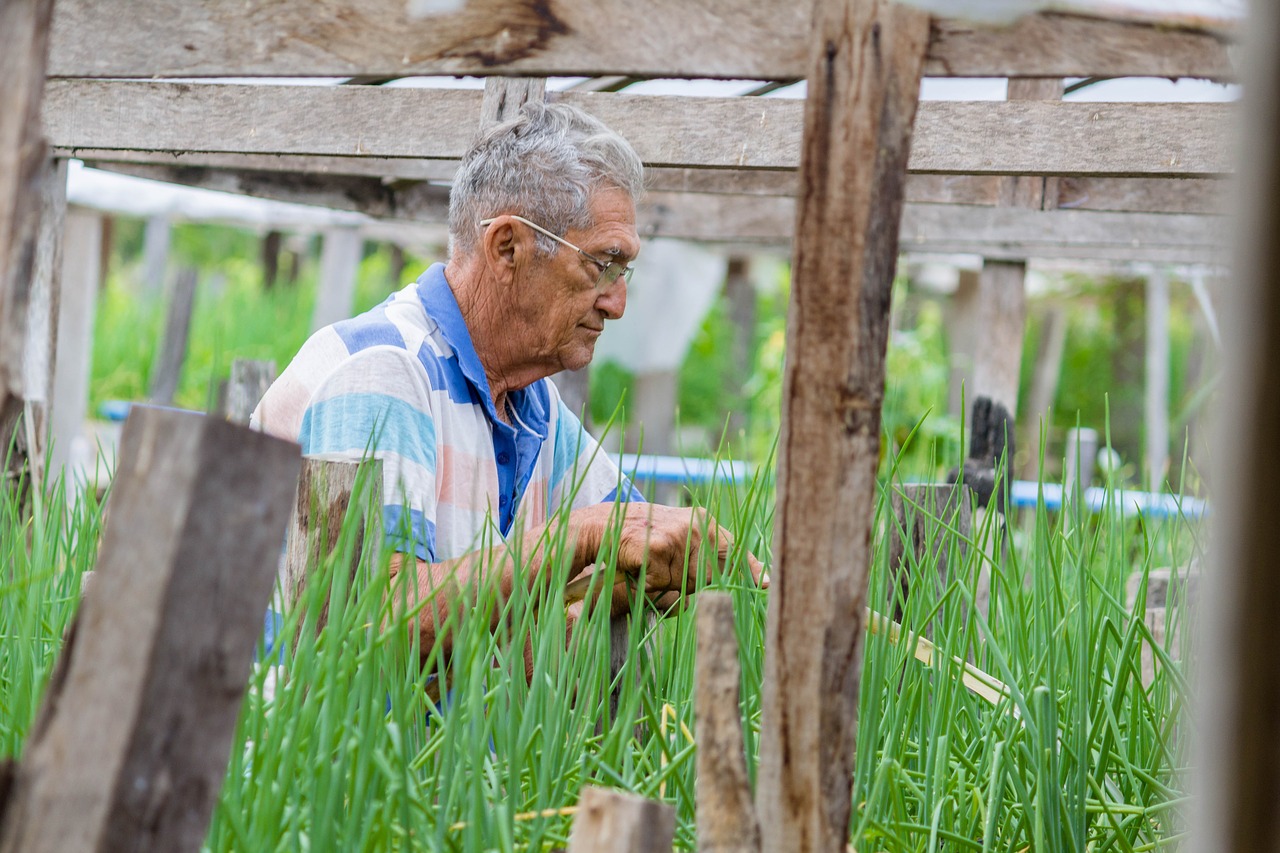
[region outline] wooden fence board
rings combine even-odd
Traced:
[[[808,92],[792,294],[787,327],[788,353],[783,386],[773,578],[769,596],[757,797],[763,851],[794,853],[843,850],[848,843],[862,628],[875,498],[890,300],[908,156],[929,29],[927,15],[878,0],[827,0],[816,5]]]
[[[40,120],[42,89],[49,43],[53,0],[14,0],[0,4],[0,94],[0,460],[5,459],[27,397],[23,367],[28,325],[28,306],[35,272],[43,182],[48,180],[46,140],[42,136]],[[9,473],[0,469],[0,480]]]
[[[675,809],[670,805],[616,790],[589,786],[583,788],[567,849],[568,853],[667,853],[671,852],[675,823]]]
[[[123,149],[151,151],[458,159],[468,147],[481,111],[483,93],[477,91],[339,86],[265,86],[84,80],[49,80],[45,92],[45,120],[51,141],[61,149]],[[909,170],[921,173],[1149,177],[1211,177],[1230,172],[1230,151],[1223,137],[1235,111],[1231,104],[1209,103],[948,102],[934,101],[921,104]],[[553,98],[583,107],[628,139],[648,166],[794,170],[799,160],[802,102],[787,99],[672,97],[598,93],[560,93]]]
[[[578,0],[553,4],[531,0],[469,0],[459,11],[415,20],[407,15],[405,0],[370,0],[354,6],[337,0],[265,2],[156,0],[143,6],[126,0],[61,0],[55,17],[50,72],[58,76],[174,77],[205,76],[401,76],[426,74],[621,75],[636,77],[714,77],[776,80],[798,78],[806,73],[808,5],[746,0],[707,0],[695,4],[666,0],[635,4],[620,0]],[[1065,15],[1033,15],[1009,27],[982,27],[940,19],[932,28],[926,74],[940,76],[1190,76],[1223,79],[1235,77],[1223,33]]]
[[[202,843],[224,776],[236,721],[270,593],[300,456],[298,446],[215,419],[181,412],[135,407],[125,427],[105,534],[91,585],[30,735],[0,833],[0,851],[30,853],[111,850],[151,851],[196,850]]]

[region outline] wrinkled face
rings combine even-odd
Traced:
[[[586,366],[593,356],[596,342],[606,321],[621,318],[626,306],[626,284],[624,276],[600,290],[595,287],[601,271],[599,266],[567,246],[557,243],[557,251],[549,257],[539,258],[526,269],[524,280],[516,290],[522,314],[532,319],[530,349],[556,369],[576,370]],[[574,229],[561,236],[595,258],[627,264],[638,255],[640,245],[635,223],[635,208],[628,194],[619,189],[597,192],[590,204],[594,224],[587,229]]]

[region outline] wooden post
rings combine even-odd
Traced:
[[[283,584],[284,604],[291,607],[299,601],[305,590],[309,571],[336,547],[342,526],[353,498],[361,498],[354,492],[359,463],[305,458],[302,463],[288,528]],[[363,516],[354,551],[356,558],[350,569],[353,578],[359,565],[366,535],[369,529],[381,532],[380,521],[370,513]],[[376,466],[374,480],[366,493],[380,509],[382,491],[380,462],[371,460],[363,464]],[[328,604],[327,599],[317,617],[317,631],[327,623]]]
[[[948,413],[958,418],[967,415],[965,401],[972,402],[973,388],[971,378],[973,374],[978,332],[978,298],[980,273],[963,269],[959,271],[957,288],[948,301],[945,317],[945,324],[948,341],[949,376],[948,383]]]
[[[562,400],[568,409],[580,418],[584,428],[590,431],[591,427],[590,412],[590,379],[589,366],[573,371],[561,371],[550,377],[556,386]]]
[[[494,125],[514,118],[520,107],[532,100],[544,100],[546,95],[546,78],[537,78],[488,77],[486,81],[481,107],[479,129],[481,133]]]
[[[903,611],[895,593],[900,588],[903,603],[909,598],[914,580],[910,570],[913,562],[925,572],[932,571],[941,577],[943,586],[949,581],[947,573],[950,556],[947,546],[950,536],[948,530],[957,530],[964,538],[970,534],[972,527],[973,495],[966,485],[958,483],[949,485],[909,484],[896,487],[891,494],[892,530],[888,531],[889,553],[889,570],[893,579],[889,592],[893,598],[888,602],[895,621],[901,621]],[[973,591],[977,609],[986,617],[990,590],[990,572],[983,565]],[[963,560],[964,546],[961,538],[959,559]]]
[[[162,405],[171,405],[177,391],[185,358],[191,319],[199,277],[198,271],[193,268],[184,268],[178,271],[170,297],[166,314],[166,321],[152,371],[150,397],[152,402]]]
[[[1044,313],[1041,337],[1037,351],[1034,372],[1028,401],[1024,409],[1026,416],[1023,420],[1023,430],[1018,443],[1032,450],[1022,471],[1024,476],[1034,479],[1038,474],[1040,432],[1042,420],[1046,431],[1050,425],[1049,419],[1056,395],[1066,343],[1067,319],[1065,310],[1061,306],[1052,305]]]
[[[589,786],[583,788],[566,853],[670,853],[674,837],[675,813],[673,806],[614,790]]]
[[[143,292],[157,298],[163,293],[167,275],[172,225],[168,216],[162,214],[149,217],[145,226],[143,248]]]
[[[0,80],[5,81],[0,94],[0,462],[4,459],[13,440],[28,394],[24,385],[23,364],[26,347],[28,312],[39,233],[41,182],[46,179],[47,146],[42,134],[41,107],[53,4],[52,0],[9,0],[0,5]]]
[[[331,324],[350,317],[363,241],[358,229],[353,227],[335,227],[325,231],[322,245],[320,277],[315,306],[313,310],[312,325],[313,332]]]
[[[24,359],[24,386],[27,398],[23,440],[33,481],[39,482],[46,467],[49,410],[52,405],[60,298],[62,247],[65,227],[67,168],[65,159],[49,161],[49,178],[45,182],[28,311]]]
[[[58,314],[53,396],[50,414],[53,444],[49,456],[51,473],[58,476],[71,457],[72,444],[81,432],[88,404],[94,319],[100,283],[100,253],[101,227],[99,214],[83,209],[73,209],[66,216]]]
[[[232,363],[223,412],[225,418],[234,423],[247,425],[254,409],[276,378],[276,367],[274,361],[268,360],[260,361],[244,359],[235,359]]]
[[[1152,493],[1163,490],[1169,459],[1169,395],[1170,373],[1169,294],[1167,273],[1162,267],[1156,267],[1147,278],[1145,304],[1146,326],[1145,428],[1146,486]]]
[[[299,459],[298,446],[209,417],[135,406],[126,425],[94,582],[72,627],[27,743],[0,831],[2,853],[196,850],[202,842],[220,789],[268,598]]]
[[[967,396],[971,408],[977,397],[987,397],[1002,405],[1016,418],[1018,407],[1019,377],[1026,323],[1025,260],[1000,261],[985,259],[979,282],[976,345],[972,387]],[[1029,209],[1051,209],[1057,206],[1057,178],[1016,176],[1001,179],[1000,206]],[[1015,79],[1008,82],[1008,100],[1060,100],[1063,89],[1060,79]]]
[[[732,597],[726,593],[709,591],[701,593],[697,606],[697,652],[695,664],[696,801],[698,853],[759,853],[760,833],[745,761],[739,692],[741,671]]]
[[[1272,651],[1280,646],[1280,576],[1274,567],[1280,548],[1280,526],[1275,523],[1274,491],[1280,476],[1280,459],[1273,450],[1280,431],[1280,395],[1275,387],[1280,368],[1280,291],[1273,282],[1280,256],[1280,106],[1280,5],[1259,2],[1250,7],[1242,116],[1237,152],[1245,154],[1239,171],[1242,208],[1237,237],[1236,284],[1229,317],[1224,317],[1223,341],[1227,342],[1222,411],[1218,416],[1216,448],[1220,448],[1215,488],[1212,583],[1205,586],[1205,624],[1197,693],[1202,706],[1196,730],[1201,736],[1193,851],[1272,851],[1280,849],[1280,716],[1280,672]]]
[[[728,261],[724,289],[725,298],[728,303],[733,332],[733,368],[731,392],[738,402],[729,414],[728,426],[730,435],[736,437],[748,428],[744,389],[753,372],[752,355],[757,317],[756,292],[751,282],[749,256],[731,256]]]
[[[776,548],[769,602],[757,803],[764,852],[844,851],[848,842],[860,657],[874,507],[891,290],[897,256],[906,167],[930,23],[927,14],[878,0],[819,0],[814,13],[801,162],[799,199],[779,456]]]

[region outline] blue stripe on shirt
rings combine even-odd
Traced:
[[[387,544],[395,551],[415,554],[418,559],[429,562],[436,562],[436,525],[418,510],[410,509],[406,512],[406,507],[399,504],[383,506],[383,526]]]
[[[436,429],[431,415],[396,397],[373,393],[350,393],[319,402],[309,407],[303,417],[298,440],[304,454],[361,453],[370,448],[375,448],[380,452],[394,453],[421,466],[431,474],[436,471]]]

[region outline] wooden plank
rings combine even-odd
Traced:
[[[1228,186],[1226,182],[1215,180],[1193,179],[1101,178],[1063,177],[1059,179],[1058,207],[1065,209],[1137,212],[1222,214],[1226,212]]]
[[[258,403],[275,380],[277,373],[275,362],[270,360],[235,359],[232,363],[222,415],[230,422],[245,425],[249,425],[250,417]]]
[[[1174,263],[1206,263],[1220,261],[1227,223],[1212,215],[1174,215],[1113,213],[1088,209],[1018,212],[991,209],[1000,187],[989,189],[973,183],[959,193],[991,199],[989,206],[909,202],[904,213],[902,236],[904,248],[919,252],[983,254],[994,259],[1043,258],[1091,258],[1126,261],[1147,260]],[[257,196],[440,224],[447,222],[447,188],[423,183],[399,189],[376,182],[327,186],[324,180],[310,182],[263,172],[242,173],[211,169],[174,169],[133,164],[110,169],[133,175],[212,189],[245,192]],[[638,228],[644,236],[666,236],[717,242],[785,244],[794,232],[795,201],[782,197],[745,198],[733,195],[649,192],[638,207]],[[949,191],[936,185],[922,188],[921,194],[937,199]],[[912,176],[933,183],[952,176]],[[1204,184],[1210,181],[1157,181],[1151,183]],[[989,184],[1003,179],[991,177],[974,179]]]
[[[1144,404],[1145,486],[1149,491],[1158,492],[1167,489],[1166,477],[1169,465],[1170,433],[1169,395],[1170,391],[1170,303],[1168,275],[1166,270],[1158,266],[1146,277],[1145,298],[1145,359]]]
[[[312,319],[312,332],[351,316],[357,276],[363,244],[363,238],[355,227],[328,228],[324,235],[320,264],[320,279]]]
[[[1280,673],[1271,650],[1280,648],[1280,576],[1274,562],[1280,550],[1280,525],[1275,524],[1274,493],[1280,474],[1280,459],[1274,451],[1275,436],[1280,435],[1280,397],[1274,388],[1280,365],[1280,289],[1274,285],[1280,263],[1280,101],[1280,4],[1260,3],[1250,8],[1241,139],[1253,142],[1243,147],[1232,274],[1238,287],[1223,318],[1223,391],[1215,416],[1214,500],[1211,556],[1213,564],[1206,571],[1204,620],[1197,633],[1198,756],[1202,756],[1192,814],[1190,852],[1280,850],[1280,754],[1275,733],[1280,730]]]
[[[610,789],[588,786],[582,789],[566,853],[668,853],[672,850],[675,822],[675,809],[671,805]]]
[[[377,515],[381,507],[381,462],[376,460],[361,463],[303,458],[288,527],[282,582],[285,607],[299,604],[311,575],[337,547],[341,529],[348,515],[354,512],[358,517],[352,553],[353,561],[349,567],[348,587],[354,582],[362,560],[368,566],[370,557],[365,551],[367,530],[381,530],[381,523]],[[325,596],[320,610],[315,616],[315,628],[318,632],[328,623],[329,599]],[[358,484],[362,465],[369,478],[364,492],[359,490]],[[351,506],[353,499],[358,503],[354,511]]]
[[[695,665],[695,733],[697,742],[695,787],[698,853],[759,853],[760,832],[745,760],[740,701],[741,668],[732,597],[729,593],[709,591],[700,594],[697,606],[697,651]]]
[[[580,0],[552,5],[531,0],[471,0],[457,12],[414,19],[402,0],[369,0],[354,7],[337,0],[266,2],[156,0],[142,9],[127,0],[63,0],[57,7],[49,68],[52,75],[136,77],[261,76],[399,77],[412,75],[509,73],[532,76],[718,77],[775,80],[805,76],[809,9],[804,4],[758,3],[751,0],[708,0],[695,4],[664,0],[632,5],[624,0]],[[983,28],[956,21],[936,21],[931,35],[926,73],[940,76],[1190,76],[1230,80],[1235,74],[1222,33],[1066,15],[1032,15],[1007,28]]]
[[[530,101],[543,101],[546,96],[546,78],[519,78],[491,77],[486,79],[480,113],[479,130],[482,131],[495,125],[514,118],[522,105]]]
[[[42,195],[42,181],[47,179],[47,146],[42,134],[40,118],[43,82],[49,45],[53,0],[14,0],[0,4],[0,80],[5,81],[0,94],[0,459],[7,457],[27,397],[23,365],[27,334],[28,306],[34,279]]]
[[[452,181],[458,161],[402,158],[344,157],[313,155],[265,155],[198,152],[164,152],[99,149],[78,149],[75,153],[89,165],[119,163],[145,164],[172,167],[199,167],[256,172],[296,172],[306,174],[363,176],[384,179],[383,185],[398,181]],[[1059,177],[1059,208],[1129,212],[1222,214],[1226,210],[1226,182],[1214,179],[1179,178]],[[799,184],[794,170],[648,167],[646,171],[646,186],[650,191],[765,196],[795,196]],[[911,174],[906,189],[907,202],[978,205],[996,205],[1000,197],[1000,176]],[[70,156],[70,149],[54,148],[58,156]],[[164,180],[161,173],[140,174]]]
[[[330,86],[263,86],[52,79],[46,86],[45,120],[51,142],[65,150],[84,148],[182,152],[195,151],[282,155],[360,156],[459,159],[469,146],[484,93],[466,90]],[[914,172],[947,174],[1064,175],[1142,177],[1209,177],[1230,172],[1229,150],[1223,134],[1236,110],[1229,104],[1207,103],[947,102],[922,103],[910,167]],[[604,93],[560,93],[553,97],[591,112],[630,141],[648,166],[793,169],[798,162],[802,103],[789,99],[667,97]]]
[[[815,5],[805,116],[800,200],[787,332],[788,350],[783,387],[773,579],[769,597],[757,799],[763,851],[797,853],[844,850],[848,841],[861,644],[875,497],[890,299],[908,158],[930,19],[918,11],[874,0],[828,0]]]
[[[61,473],[70,456],[72,442],[80,435],[88,406],[92,358],[94,318],[101,281],[100,270],[102,228],[100,214],[82,209],[72,209],[66,216],[57,327],[52,399],[49,414],[53,442],[49,454],[50,471],[56,476]]]
[[[158,405],[171,405],[177,391],[186,354],[188,337],[199,278],[199,271],[192,267],[185,267],[177,271],[168,300],[165,324],[153,366],[149,399]]]
[[[0,833],[0,851],[30,853],[120,850],[163,851],[200,849],[224,777],[236,723],[271,587],[299,459],[298,446],[214,418],[135,406],[125,426],[106,528],[92,585],[73,626],[31,732]]]
[[[49,425],[49,413],[54,393],[62,271],[62,252],[66,213],[67,166],[65,159],[47,163],[49,171],[44,186],[27,316],[24,361],[24,390],[26,397],[22,440],[33,482],[39,482],[47,464]]]

